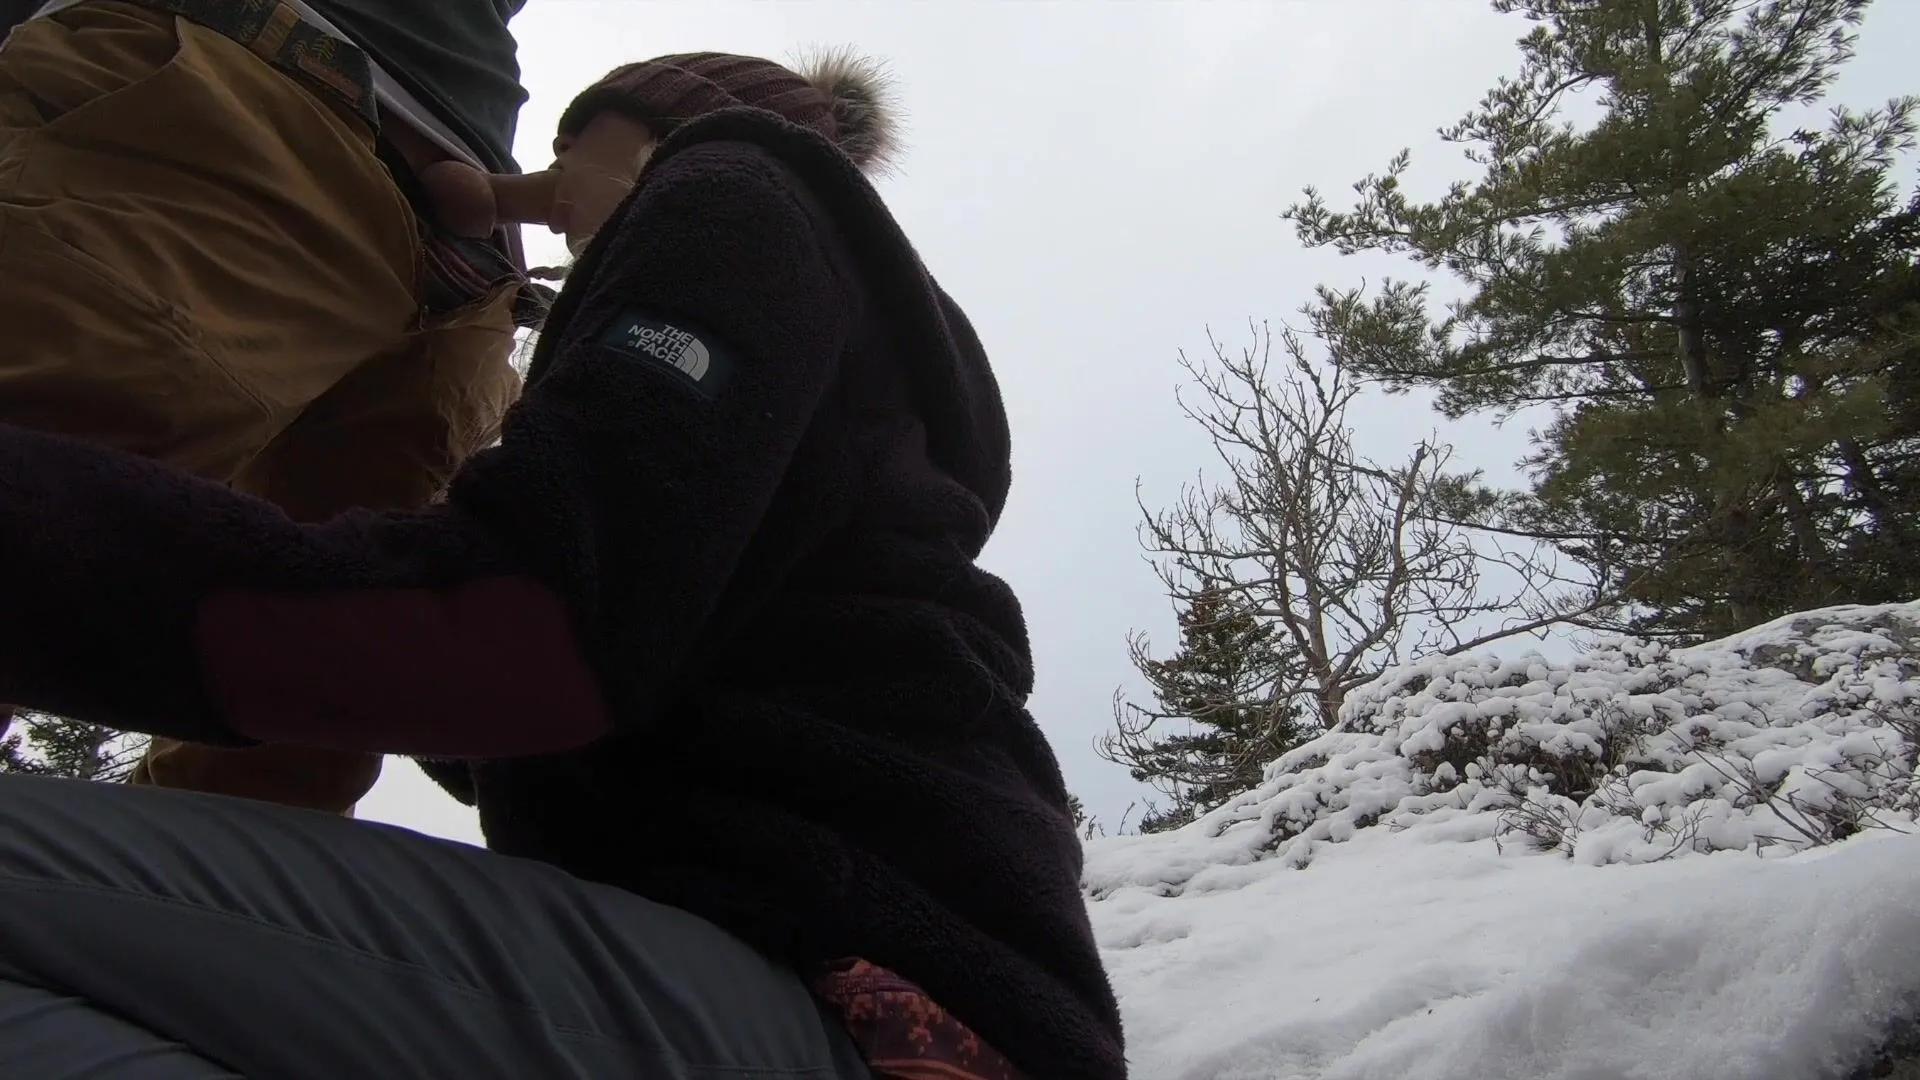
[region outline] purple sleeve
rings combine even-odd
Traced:
[[[393,753],[490,756],[543,753],[585,744],[607,730],[605,711],[564,605],[552,590],[520,569],[480,529],[448,506],[410,513],[346,515],[322,526],[302,526],[271,505],[147,460],[71,440],[0,424],[0,683],[0,701],[98,720],[116,727],[217,744],[271,741]]]

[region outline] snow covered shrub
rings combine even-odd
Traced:
[[[1836,607],[1792,616],[1720,641],[1684,649],[1622,640],[1558,665],[1534,655],[1442,657],[1392,671],[1350,695],[1337,728],[1272,762],[1261,785],[1194,823],[1212,863],[1274,858],[1305,866],[1317,845],[1342,842],[1361,828],[1421,829],[1433,840],[1500,838],[1593,864],[1652,861],[1692,852],[1745,849],[1767,856],[1827,844],[1868,828],[1913,829],[1920,797],[1915,788],[1916,749],[1920,743],[1920,604]]]

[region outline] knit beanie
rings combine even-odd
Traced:
[[[845,50],[822,54],[801,65],[799,73],[766,59],[710,52],[669,55],[618,67],[576,97],[558,123],[560,136],[576,136],[601,111],[614,111],[647,126],[657,138],[665,138],[679,124],[728,107],[748,106],[771,111],[798,125],[812,129],[837,144],[862,170],[884,167],[897,145],[897,120],[891,100],[891,82],[881,64]]]

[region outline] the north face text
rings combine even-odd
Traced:
[[[621,355],[648,361],[673,370],[703,396],[710,398],[716,393],[729,365],[706,341],[692,332],[655,317],[632,312],[615,320],[600,340],[601,345]]]

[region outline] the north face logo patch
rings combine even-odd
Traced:
[[[714,348],[709,339],[662,319],[642,313],[630,313],[615,320],[599,340],[603,346],[619,354],[653,363],[671,369],[705,397],[713,398],[732,366],[725,355]]]

